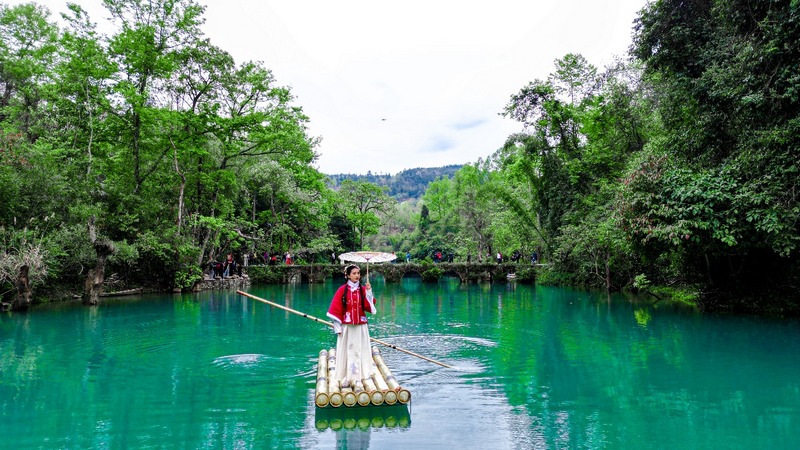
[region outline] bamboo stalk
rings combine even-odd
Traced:
[[[365,390],[370,396],[370,402],[374,405],[378,406],[384,403],[384,397],[382,392],[376,388],[375,384],[371,378],[364,378],[362,380]]]
[[[379,369],[378,370],[376,365],[376,368],[372,375],[373,382],[374,382],[376,387],[383,392],[389,391],[389,388]]]
[[[340,391],[339,393],[338,388],[335,392],[331,389],[329,396],[330,405],[336,408],[340,407],[344,402],[344,398]],[[338,380],[333,380],[334,385],[338,385]]]
[[[267,304],[272,306],[317,322],[328,326],[333,327],[332,323],[301,312],[278,304],[239,290],[235,291],[239,294]],[[454,368],[449,365],[418,354],[389,343],[370,337],[370,340],[377,343],[410,355],[433,363],[448,368]]]
[[[336,407],[340,407],[343,403],[343,395],[340,389],[340,384],[338,380],[329,378],[328,385],[328,391],[329,399],[331,406]]]
[[[390,390],[378,367],[373,358],[373,362],[372,377],[375,384],[377,388],[383,393],[384,401],[386,404],[391,405],[395,404],[397,401],[397,396],[396,391]]]
[[[386,342],[370,337],[372,341],[388,347],[416,357],[433,363],[447,368],[452,368],[454,367],[446,364],[418,354]]]
[[[384,402],[388,405],[394,405],[397,401],[397,396],[396,391],[390,390],[380,371],[376,369],[372,376],[377,388],[383,393],[384,398]]]
[[[373,359],[387,384],[389,388],[397,392],[397,399],[400,403],[405,404],[409,402],[411,398],[411,393],[406,389],[402,388],[392,374],[388,367],[385,363],[380,353],[380,351],[377,347],[373,347],[372,350]]]
[[[343,404],[347,407],[354,407],[357,403],[357,398],[352,388],[348,387],[342,387],[341,392],[343,396]]]
[[[327,374],[328,372],[327,367],[328,355],[326,350],[321,350],[319,356],[317,378],[315,397],[315,404],[320,408],[328,406],[330,399],[328,393],[328,383]]]
[[[411,399],[411,392],[403,388],[401,388],[398,392],[398,400],[401,404],[405,404],[409,403]]]
[[[331,406],[338,407],[343,404],[343,396],[340,389],[340,381],[335,378],[335,370],[336,358],[335,349],[330,349],[328,352],[328,392]]]
[[[356,396],[358,404],[361,406],[366,406],[370,404],[371,400],[370,396],[361,384],[356,383],[356,385],[354,388],[354,392]]]

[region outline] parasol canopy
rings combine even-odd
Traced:
[[[392,253],[369,251],[359,251],[357,252],[350,252],[339,255],[340,260],[348,262],[362,262],[367,263],[366,277],[367,283],[369,280],[369,264],[374,263],[387,262],[396,259],[396,255]]]
[[[356,252],[350,252],[339,255],[339,260],[351,262],[363,262],[370,263],[387,262],[396,259],[396,255],[391,253],[370,251],[360,251]]]

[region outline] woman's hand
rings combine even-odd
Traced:
[[[368,281],[364,286],[367,291],[371,290],[371,285]]]

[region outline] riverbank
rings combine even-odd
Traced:
[[[225,277],[212,277],[206,274],[203,280],[196,284],[193,290],[196,291],[200,291],[220,289],[239,289],[250,286],[252,283],[249,275],[245,274]]]

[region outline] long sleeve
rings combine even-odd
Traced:
[[[375,304],[376,299],[374,297],[371,289],[366,291],[365,296],[365,302],[364,309],[368,311],[372,314],[376,314],[377,310]]]
[[[333,297],[328,311],[326,315],[335,322],[342,323],[344,319],[344,306],[342,303],[342,298],[346,286],[341,286],[336,292]]]

